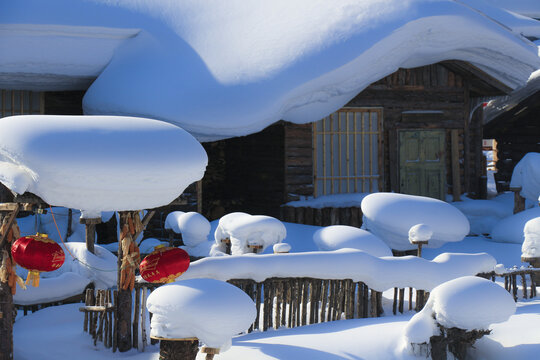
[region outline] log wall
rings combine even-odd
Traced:
[[[280,218],[282,221],[308,225],[324,226],[337,225],[348,225],[358,227],[362,226],[362,210],[358,207],[332,208],[328,207],[322,208],[298,207],[284,206],[281,209],[281,213]]]

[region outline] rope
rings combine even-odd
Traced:
[[[65,243],[62,236],[56,221],[55,216],[52,210],[52,207],[49,205],[50,210],[52,217],[54,223],[61,241],[68,253],[72,256],[73,260],[73,261],[77,261],[81,264],[87,267],[87,268],[103,272],[115,272],[119,271],[117,269],[111,270],[102,269],[94,267],[84,262],[73,255]]]

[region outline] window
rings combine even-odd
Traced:
[[[43,114],[43,94],[39,92],[35,92],[22,90],[0,90],[0,117],[13,116],[11,115],[34,114]]]
[[[314,192],[315,196],[344,193],[363,192],[377,192],[381,186],[382,136],[382,108],[344,108],[313,124],[314,164]]]

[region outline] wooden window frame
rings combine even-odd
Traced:
[[[0,92],[0,117],[4,117],[16,115],[21,115],[44,114],[44,92],[39,92],[24,90],[14,90],[2,89]],[[39,108],[32,106],[34,101],[35,96],[39,96]],[[18,104],[17,109],[15,105],[15,101],[18,97]],[[9,109],[5,102],[9,102]]]
[[[313,141],[313,174],[314,196],[334,194],[382,191],[383,181],[383,108],[377,107],[347,107],[341,109],[325,118],[313,123],[312,127]],[[326,156],[319,158],[318,153],[321,146],[323,155],[329,148],[331,161],[339,163],[337,174],[334,174],[334,166],[331,166],[331,174],[326,174]],[[358,168],[357,158],[365,159],[365,149],[364,140],[367,136],[369,140],[368,157],[371,161],[367,164],[361,160],[361,169]],[[352,113],[354,117],[345,116],[345,130],[343,130],[343,118],[338,115],[338,131],[334,130],[334,115],[341,113]],[[373,122],[369,121],[373,113],[377,114],[377,129],[373,129]],[[377,135],[377,156],[373,154],[373,135]],[[338,135],[338,154],[334,154],[334,135]],[[342,138],[344,134],[346,139],[346,152],[342,154]],[[323,161],[323,174],[318,173],[318,161]],[[377,161],[378,174],[374,174],[373,162]],[[330,135],[330,146],[326,144],[326,135]],[[350,150],[350,142],[351,135],[353,139],[352,152]],[[343,168],[343,157],[345,155],[346,172]],[[319,182],[322,182],[322,191],[319,195]],[[350,120],[353,120],[353,131],[350,130]],[[330,130],[327,130],[326,121],[330,121]],[[344,189],[342,185],[343,180],[348,180]],[[321,131],[317,129],[317,123],[321,123]],[[334,191],[336,181],[337,182],[338,192]],[[318,136],[322,134],[322,141],[318,141]],[[354,168],[351,175],[351,161]],[[331,186],[326,186],[329,179]],[[351,187],[351,180],[355,184]],[[370,184],[366,187],[366,180]],[[361,140],[356,140],[359,135]],[[360,121],[360,129],[357,128]],[[377,186],[373,186],[376,180]]]

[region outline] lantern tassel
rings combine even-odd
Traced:
[[[30,270],[27,277],[25,284],[28,285],[31,280],[32,282],[32,286],[37,287],[39,287],[40,279],[40,275],[39,271],[34,270]]]

